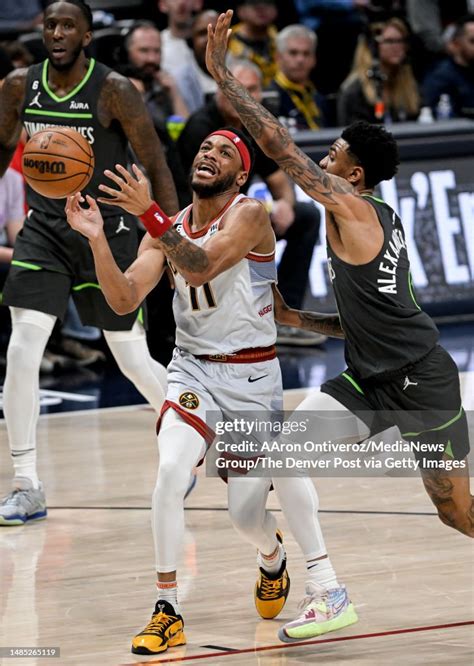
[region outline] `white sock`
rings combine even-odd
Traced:
[[[333,569],[330,558],[326,556],[320,559],[307,561],[308,581],[314,582],[320,585],[326,589],[334,588],[339,586],[334,569]]]
[[[18,477],[25,478],[31,481],[33,488],[38,489],[39,487],[39,479],[37,474],[36,461],[37,456],[36,453],[36,449],[31,449],[21,453],[21,455],[12,452],[12,457],[15,474],[13,484],[15,487],[15,481]]]
[[[277,546],[273,552],[269,555],[265,555],[259,551],[257,561],[260,567],[264,569],[268,573],[273,574],[277,573],[280,569],[284,558],[286,554],[284,548],[282,544],[278,542]]]
[[[156,585],[158,592],[158,601],[165,601],[171,604],[175,610],[176,614],[180,614],[180,610],[177,598],[177,580],[173,581],[165,582],[161,581],[157,581]]]

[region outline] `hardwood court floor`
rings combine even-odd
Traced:
[[[292,587],[288,602],[279,620],[259,621],[253,606],[253,588],[256,574],[255,553],[235,535],[226,513],[226,488],[222,482],[200,475],[197,487],[187,501],[185,550],[179,581],[188,645],[172,649],[160,657],[140,657],[130,654],[130,639],[147,622],[155,597],[149,506],[157,461],[153,412],[141,406],[41,417],[39,429],[39,470],[47,491],[49,518],[41,523],[0,530],[0,646],[61,647],[61,659],[23,659],[20,663],[30,665],[125,666],[140,663],[283,666],[306,664],[357,666],[471,664],[473,659],[473,542],[439,523],[419,479],[317,478],[322,511],[321,521],[329,551],[341,581],[346,583],[359,612],[359,624],[305,645],[283,645],[275,636],[280,623],[291,618],[302,595],[305,572],[301,557],[280,512],[275,513],[285,533]],[[6,489],[11,474],[4,422],[0,425],[0,488]],[[291,401],[298,402],[302,395],[291,393]],[[278,508],[274,497],[270,497],[270,507]],[[11,659],[0,661],[9,666]]]

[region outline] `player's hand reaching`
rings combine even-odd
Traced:
[[[71,228],[79,232],[89,240],[93,242],[103,231],[103,219],[99,209],[95,200],[87,194],[85,198],[79,192],[68,197],[65,209],[67,220]],[[89,208],[84,208],[79,204],[85,202],[89,205]]]
[[[117,164],[116,169],[120,175],[108,170],[104,170],[104,174],[120,188],[116,189],[105,185],[99,185],[99,189],[111,197],[99,197],[98,202],[120,207],[134,215],[140,216],[151,206],[152,202],[150,191],[149,183],[143,172],[133,163],[132,168],[135,178],[122,166]]]
[[[206,51],[206,65],[209,72],[214,79],[218,82],[224,78],[226,68],[225,61],[228,40],[230,35],[230,26],[233,14],[233,10],[228,10],[227,12],[220,15],[214,28],[209,23],[208,28],[208,39]]]

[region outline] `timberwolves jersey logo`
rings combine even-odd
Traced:
[[[183,407],[190,410],[194,410],[198,408],[199,404],[199,400],[195,393],[188,391],[186,391],[179,396],[179,404]]]

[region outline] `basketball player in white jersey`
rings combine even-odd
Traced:
[[[168,369],[168,393],[159,424],[158,444],[160,461],[152,505],[157,574],[158,600],[150,622],[132,642],[132,652],[152,655],[186,642],[177,596],[176,570],[184,532],[183,498],[192,468],[201,462],[215,435],[206,423],[206,410],[220,413],[281,410],[282,406],[281,374],[274,345],[276,339],[272,287],[276,280],[275,238],[267,212],[261,203],[239,194],[239,188],[247,179],[251,165],[250,144],[244,134],[232,129],[221,129],[208,136],[202,144],[192,166],[191,181],[194,193],[193,203],[170,220],[150,197],[148,181],[135,165],[133,178],[122,166],[116,166],[121,177],[109,171],[104,172],[120,189],[99,186],[110,198],[104,199],[140,216],[148,231],[136,260],[124,274],[116,265],[102,229],[102,219],[95,200],[87,196],[88,211],[80,207],[80,194],[69,198],[66,210],[70,225],[89,239],[99,280],[108,303],[119,314],[133,309],[159,281],[167,261],[174,274],[176,290],[173,305],[177,326],[175,355]],[[282,610],[290,588],[285,554],[273,515],[264,508],[272,479],[241,476],[228,478],[229,513],[236,529],[257,548],[260,573],[255,592],[256,608],[263,618],[273,618]],[[307,561],[311,575],[339,587],[324,546],[307,478],[273,479],[273,483],[285,515]],[[319,627],[321,633],[353,623],[358,619],[343,587],[339,588],[339,606],[345,610],[344,622]]]

